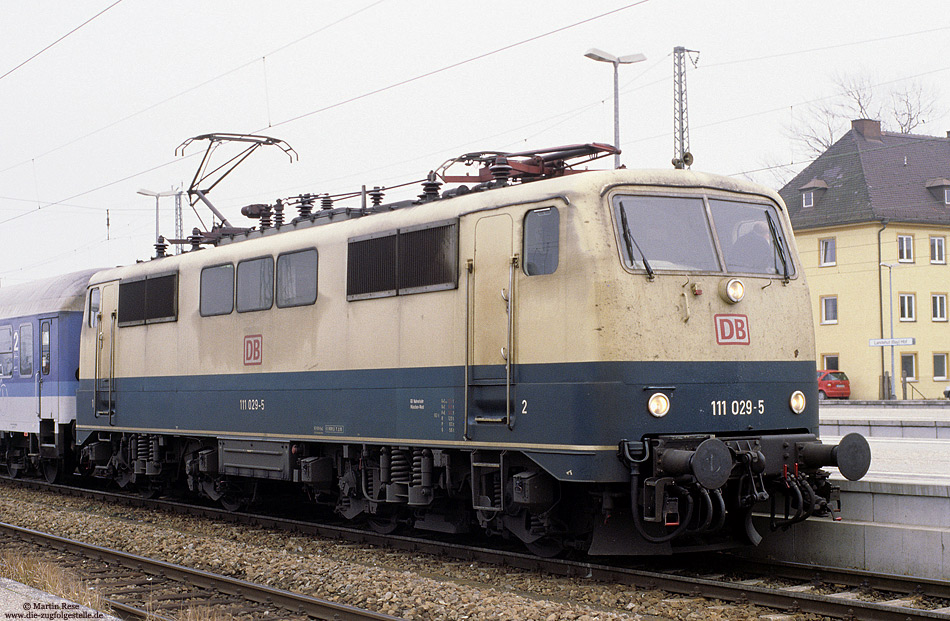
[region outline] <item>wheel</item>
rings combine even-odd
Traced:
[[[224,509],[230,512],[238,512],[244,509],[248,503],[248,498],[239,494],[232,494],[228,493],[220,497],[219,502]]]
[[[826,399],[826,395],[824,391],[819,391],[818,396],[819,400],[824,400]]]
[[[56,483],[60,480],[63,470],[61,461],[57,459],[45,459],[41,461],[41,470],[46,481],[51,484]]]
[[[393,513],[388,515],[380,514],[371,515],[367,517],[367,523],[372,530],[380,534],[388,535],[396,531],[399,525],[396,513]]]
[[[542,558],[554,558],[559,556],[565,552],[566,547],[561,539],[556,537],[543,537],[533,542],[524,544],[531,553]]]
[[[22,465],[16,463],[12,457],[8,457],[6,462],[7,472],[8,477],[14,479],[19,477],[22,473],[24,469]]]

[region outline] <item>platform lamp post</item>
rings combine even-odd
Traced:
[[[172,190],[160,192],[156,192],[145,189],[138,189],[137,194],[154,197],[155,199],[155,207],[156,211],[155,220],[155,244],[159,243],[160,232],[159,231],[159,202],[161,197],[172,196],[177,195],[177,190],[172,189]]]
[[[591,48],[585,54],[586,57],[596,61],[612,63],[614,70],[614,145],[620,149],[619,108],[619,64],[630,64],[645,61],[646,57],[641,53],[622,56],[618,57],[603,51],[596,48]],[[615,168],[620,168],[620,154],[616,153],[614,159]]]
[[[889,291],[890,313],[890,339],[894,339],[893,304],[892,268],[898,265],[881,262],[880,266],[887,268],[889,273]],[[894,381],[895,367],[895,360],[894,345],[890,344],[891,364],[891,373],[889,383],[889,393],[888,398],[893,399],[896,397]]]

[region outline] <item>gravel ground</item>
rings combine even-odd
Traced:
[[[720,620],[739,621],[764,619],[801,620],[817,618],[812,615],[783,615],[752,606],[735,605],[568,578],[554,577],[521,570],[439,558],[433,556],[299,536],[252,527],[57,496],[0,485],[0,521],[289,590],[365,608],[408,619],[431,620],[456,619],[489,620],[589,621],[631,619]]]

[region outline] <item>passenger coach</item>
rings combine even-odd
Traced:
[[[95,269],[56,277],[37,282],[0,288],[0,451],[10,476],[18,476],[27,471],[39,469],[50,482],[61,476],[64,463],[72,464],[71,453],[73,449],[79,367],[79,335],[87,284]]]

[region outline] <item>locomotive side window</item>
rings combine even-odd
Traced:
[[[315,303],[317,295],[317,275],[318,255],[315,249],[284,254],[279,256],[277,262],[277,306],[281,308],[308,305]]]
[[[13,344],[12,329],[8,326],[0,326],[0,377],[11,377],[13,373]]]
[[[20,377],[30,377],[33,373],[33,362],[34,358],[33,341],[33,324],[22,324],[19,328],[19,335],[20,345],[19,350],[20,354],[19,367]]]
[[[144,279],[121,282],[119,286],[118,321],[120,327],[172,321],[177,321],[177,273],[157,276],[149,276]]]
[[[555,272],[558,266],[559,256],[559,211],[553,207],[529,211],[525,216],[524,223],[523,241],[524,273],[529,276],[550,274]]]
[[[199,312],[201,316],[210,316],[231,314],[234,306],[234,267],[230,264],[204,268],[201,272]]]
[[[378,234],[349,240],[347,262],[347,300],[355,300],[451,289],[457,288],[458,261],[458,226],[456,221],[428,224],[399,230],[394,233]]]
[[[274,287],[274,261],[270,256],[239,262],[237,269],[237,312],[248,312],[269,309],[273,305]]]
[[[89,292],[88,315],[87,323],[90,328],[95,328],[98,324],[98,315],[101,305],[101,291],[97,286]]]
[[[636,269],[645,269],[649,272],[658,269],[665,270],[720,271],[719,262],[706,216],[704,203],[701,197],[632,196],[616,196],[614,203],[624,261],[627,266]]]
[[[786,246],[778,215],[775,209],[763,205],[716,199],[710,199],[710,208],[728,271],[733,272],[775,275],[783,275],[787,267],[790,276],[794,271],[794,267],[784,250]]]

